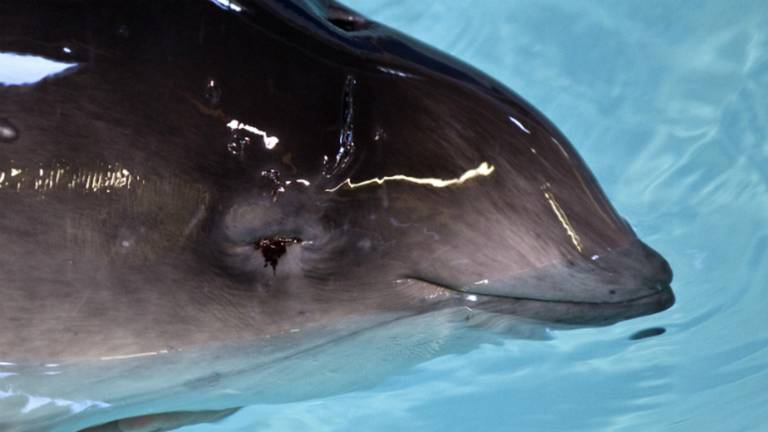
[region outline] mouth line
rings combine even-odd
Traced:
[[[670,287],[666,286],[662,289],[645,295],[625,300],[613,302],[608,301],[600,302],[595,302],[572,300],[556,300],[527,297],[504,296],[498,295],[474,293],[453,288],[445,285],[421,278],[415,277],[407,277],[411,279],[440,288],[460,296],[464,300],[475,303],[491,301],[501,301],[522,302],[563,305],[588,306],[602,306],[606,307],[629,306],[641,304],[646,300],[650,300],[664,296],[672,295],[672,291]]]

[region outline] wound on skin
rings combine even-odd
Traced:
[[[256,249],[261,251],[265,261],[264,263],[264,267],[271,266],[273,270],[273,275],[275,274],[278,261],[287,251],[288,247],[302,242],[301,238],[295,237],[276,236],[259,240],[255,245]]]

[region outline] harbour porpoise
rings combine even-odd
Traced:
[[[162,431],[193,423],[218,420],[245,404],[296,401],[365,388],[398,371],[441,354],[472,348],[494,333],[536,338],[544,326],[601,326],[667,309],[673,304],[672,273],[665,259],[642,242],[612,206],[571,143],[540,112],[497,81],[466,64],[329,0],[181,0],[108,2],[92,0],[0,0],[0,136],[0,429],[7,431]]]

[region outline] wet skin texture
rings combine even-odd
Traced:
[[[273,335],[337,328],[356,333],[361,319],[372,325],[395,318],[461,308],[573,325],[602,325],[664,310],[675,302],[669,286],[673,274],[665,260],[641,241],[612,207],[571,144],[544,116],[503,85],[465,64],[327,0],[243,1],[228,10],[208,1],[4,1],[0,2],[0,50],[76,64],[62,73],[28,86],[0,86],[0,209],[0,328],[0,360],[19,362],[81,362],[152,352],[170,352],[217,343],[255,344]]]

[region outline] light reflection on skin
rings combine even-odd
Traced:
[[[22,55],[6,52],[0,52],[0,86],[7,85],[32,85],[48,77],[59,74],[77,66],[77,63],[66,63],[50,60],[43,57],[30,55]]]
[[[243,129],[253,134],[261,136],[264,144],[267,149],[271,150],[278,144],[279,140],[276,136],[269,136],[266,132],[254,127],[238,121],[234,119],[226,125],[233,130]]]
[[[529,134],[531,134],[531,132],[518,120],[512,116],[508,116],[509,120],[511,121],[522,130],[526,133]]]
[[[215,4],[225,10],[231,10],[235,12],[240,12],[244,9],[238,3],[233,0],[210,0]]]
[[[57,166],[53,168],[39,168],[33,169],[12,167],[8,172],[0,170],[0,190],[6,189],[20,191],[30,189],[41,193],[57,189],[66,189],[84,192],[98,192],[103,191],[109,194],[112,190],[123,189],[128,189],[143,182],[143,179],[116,164],[107,166],[102,170],[76,170],[68,166]]]
[[[382,66],[377,66],[377,69],[383,72],[393,75],[401,77],[411,77],[411,75],[409,74],[396,69],[386,67]]]
[[[545,198],[549,203],[556,216],[564,228],[572,243],[578,252],[582,252],[583,246],[580,238],[571,224],[566,214],[557,201],[553,193],[548,190],[548,184],[544,186],[544,194]]]
[[[589,187],[585,183],[583,176],[574,168],[574,165],[570,165],[571,170],[572,170],[582,186],[583,189],[587,194],[595,205],[595,208],[597,208],[601,215],[611,226],[616,227],[616,224],[614,220],[606,214],[601,205],[597,202],[592,194]],[[560,151],[566,158],[566,159],[570,160],[570,155],[566,151],[558,140],[553,137],[551,137],[552,142],[557,146]],[[533,153],[537,153],[534,150]]]
[[[123,355],[101,357],[100,360],[104,361],[128,359],[144,357],[154,356],[166,354],[170,351],[167,350],[162,350],[158,351],[140,353]]]
[[[343,182],[334,188],[324,190],[327,192],[335,192],[345,186],[350,189],[353,189],[373,184],[380,185],[389,181],[399,181],[441,188],[461,184],[472,178],[491,175],[496,168],[486,162],[482,162],[478,167],[467,171],[457,178],[450,179],[424,178],[412,177],[404,175],[396,175],[370,179],[357,183],[353,183],[351,179],[347,179]]]

